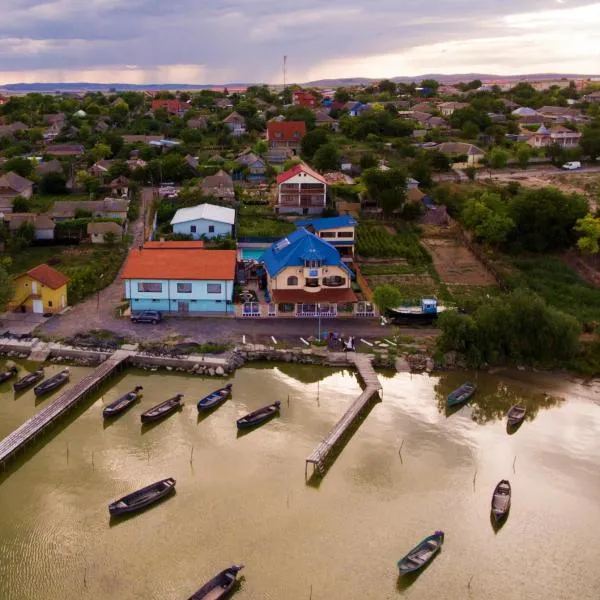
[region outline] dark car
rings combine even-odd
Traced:
[[[142,311],[131,315],[131,321],[134,323],[149,323],[156,324],[162,320],[162,314],[158,311]]]

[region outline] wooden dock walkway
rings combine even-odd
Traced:
[[[56,399],[37,413],[12,433],[0,442],[0,464],[5,466],[7,461],[28,444],[41,434],[44,430],[77,404],[82,399],[101,384],[130,357],[131,352],[119,350],[98,366],[93,372],[71,387],[62,392]]]
[[[324,474],[327,464],[327,459],[336,445],[361,413],[373,396],[382,389],[380,382],[369,357],[363,354],[354,354],[351,359],[357,368],[360,376],[366,387],[359,397],[355,400],[321,443],[317,446],[306,460],[305,467],[305,476],[306,478],[309,463],[318,470],[320,474]]]

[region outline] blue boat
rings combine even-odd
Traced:
[[[397,565],[401,576],[419,570],[432,560],[439,551],[444,541],[444,531],[437,531],[423,540],[406,555],[398,561]]]
[[[246,429],[255,427],[264,423],[272,418],[279,413],[281,401],[277,401],[274,403],[264,407],[246,415],[243,417],[237,420],[237,425],[238,429]]]
[[[200,400],[197,404],[198,411],[200,412],[209,410],[217,406],[226,400],[230,394],[232,388],[232,384],[228,384],[224,387],[214,391]]]
[[[464,403],[471,399],[474,394],[476,390],[476,385],[470,382],[466,382],[449,394],[447,398],[447,405],[450,407],[459,405]]]

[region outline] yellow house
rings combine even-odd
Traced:
[[[42,264],[14,278],[14,289],[13,299],[9,304],[9,310],[31,312],[42,314],[59,312],[67,306],[67,285],[70,279],[63,274],[46,264]]]

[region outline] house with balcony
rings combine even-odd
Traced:
[[[193,239],[207,238],[208,239],[220,237],[232,236],[234,227],[236,214],[234,209],[206,203],[195,206],[182,208],[177,210],[171,222],[173,233],[191,235]]]
[[[327,184],[325,178],[305,164],[301,163],[282,173],[277,178],[278,193],[276,210],[280,214],[289,214],[312,215],[322,213],[326,205]]]
[[[356,239],[356,229],[357,223],[355,219],[349,215],[335,217],[300,220],[295,222],[297,227],[303,227],[320,238],[326,241],[338,250],[341,258],[344,263],[353,263]]]
[[[351,287],[353,273],[342,260],[337,250],[329,243],[306,229],[301,227],[266,250],[260,259],[264,263],[269,316],[313,317],[318,316],[336,317],[340,314],[350,316],[356,313],[358,299]]]
[[[16,277],[13,282],[13,295],[8,307],[10,311],[22,311],[40,314],[57,313],[67,307],[67,285],[70,280],[67,276],[46,264],[41,264]]]
[[[580,132],[571,130],[564,126],[558,125],[548,128],[543,125],[537,131],[532,134],[527,143],[534,148],[542,148],[556,144],[563,148],[572,148],[577,146],[582,136]]]
[[[130,250],[121,277],[124,284],[125,297],[129,300],[131,311],[156,310],[166,314],[173,314],[181,316],[197,314],[228,315],[233,312],[232,298],[236,266],[236,250],[210,250],[192,247],[181,248],[181,242],[175,242],[173,247],[169,242],[163,242],[159,250],[154,247],[144,247]]]

